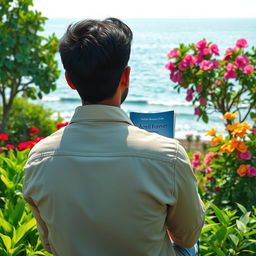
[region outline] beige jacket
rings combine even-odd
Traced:
[[[25,177],[23,190],[24,196],[37,220],[38,228],[44,247],[55,255],[62,256],[167,256],[176,255],[171,243],[170,238],[178,244],[184,247],[192,247],[199,237],[204,221],[204,214],[203,205],[197,193],[197,183],[188,158],[184,150],[177,140],[168,138],[144,131],[134,126],[124,111],[117,107],[101,105],[90,105],[77,108],[70,124],[41,141],[31,151],[25,169]]]

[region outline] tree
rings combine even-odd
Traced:
[[[8,115],[12,106],[14,99],[18,94],[33,99],[42,98],[43,94],[47,94],[56,89],[56,81],[60,73],[57,62],[55,59],[55,54],[58,49],[58,40],[54,34],[47,38],[39,34],[44,31],[43,26],[47,18],[42,17],[41,13],[32,9],[33,5],[33,0],[0,0],[0,75],[0,92],[3,109],[1,116],[0,127],[0,132],[4,132],[7,125]]]

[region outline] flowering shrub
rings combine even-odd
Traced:
[[[165,66],[170,72],[170,79],[176,84],[174,88],[179,92],[182,89],[186,89],[186,100],[191,101],[195,108],[193,113],[207,123],[209,111],[213,110],[222,113],[223,115],[227,112],[241,111],[241,103],[248,106],[247,110],[242,116],[240,112],[240,121],[244,121],[248,115],[256,106],[256,57],[256,49],[252,47],[251,52],[246,50],[249,45],[245,39],[238,39],[234,47],[226,49],[224,56],[220,58],[220,51],[218,45],[208,42],[205,40],[201,40],[195,44],[186,45],[182,44],[178,48],[171,50],[167,56],[170,60]]]
[[[199,152],[193,155],[192,165],[199,178],[199,181],[205,198],[209,199],[213,199],[216,204],[231,203],[237,202],[242,203],[247,207],[255,206],[256,168],[256,129],[245,122],[235,122],[237,117],[237,113],[226,113],[223,118],[231,123],[224,128],[229,134],[225,136],[222,134],[217,135],[216,129],[211,129],[206,135],[211,136],[212,138],[210,143],[211,147],[209,152],[203,157]]]

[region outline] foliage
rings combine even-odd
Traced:
[[[9,135],[9,139],[8,143],[11,144],[17,145],[18,143],[35,139],[35,136],[39,137],[43,137],[47,136],[56,131],[56,127],[58,123],[62,121],[62,120],[59,116],[56,121],[52,119],[53,112],[49,109],[45,109],[41,106],[29,103],[24,99],[20,98],[15,98],[13,106],[8,117],[8,125],[5,132]],[[34,127],[35,128],[40,127],[37,132],[31,132],[30,129]]]
[[[218,45],[202,40],[195,44],[184,45],[180,44],[178,48],[171,50],[167,57],[171,60],[165,67],[170,71],[170,78],[175,84],[174,88],[179,92],[183,88],[187,90],[186,100],[191,102],[196,106],[194,114],[207,123],[211,112],[216,111],[222,113],[223,115],[227,112],[239,112],[240,116],[240,122],[244,121],[252,110],[256,108],[256,48],[252,46],[251,51],[245,49],[250,45],[245,39],[238,39],[235,46],[226,50],[224,58],[216,58],[220,55]],[[241,111],[245,104],[247,107],[245,111]]]
[[[201,244],[200,249],[200,255],[209,256],[213,255],[222,256],[242,255],[246,256],[255,255],[256,253],[256,208],[254,208],[252,212],[246,210],[242,205],[238,204],[235,210],[231,210],[227,208],[222,210],[215,205],[214,204],[210,204],[206,212],[206,222],[203,228],[200,240]]]
[[[0,123],[0,132],[4,132],[7,124],[7,118],[15,97],[20,93],[31,99],[42,98],[43,93],[47,94],[51,91],[56,89],[56,80],[59,76],[59,72],[55,58],[58,46],[58,39],[53,35],[46,38],[41,35],[46,18],[41,16],[41,13],[33,10],[32,7],[33,5],[32,0],[0,0],[0,51],[0,94],[2,102],[2,119]]]
[[[22,196],[23,168],[26,161],[27,160],[28,150],[22,151],[14,151],[10,149],[7,155],[4,153],[0,154],[0,224],[0,256],[10,256],[8,255],[16,256],[49,255],[43,248],[39,238],[39,235],[36,228],[36,222],[32,215],[28,206],[24,201]]]
[[[256,129],[244,122],[235,123],[236,115],[237,114],[227,113],[223,118],[228,118],[231,123],[225,127],[230,133],[224,137],[222,134],[218,135],[216,133],[216,129],[212,129],[206,134],[212,136],[210,152],[203,157],[199,152],[193,155],[192,165],[194,168],[200,184],[200,190],[204,199],[209,200],[213,200],[216,205],[230,204],[237,202],[242,204],[249,208],[256,205],[255,198],[256,176]]]

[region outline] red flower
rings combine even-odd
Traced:
[[[15,149],[15,146],[11,144],[8,144],[5,146],[6,148]]]
[[[39,132],[39,128],[35,127],[33,127],[29,129],[30,134],[31,133],[34,133]]]
[[[4,149],[2,148],[0,148],[0,153],[4,151]]]
[[[22,142],[17,145],[19,146],[17,146],[20,151],[22,151],[29,148],[31,149],[34,145],[33,141],[28,141],[26,142]]]
[[[7,134],[2,133],[1,135],[0,133],[0,140],[7,141],[9,139]]]
[[[65,122],[57,124],[56,129],[58,130],[63,127],[67,126],[69,123],[70,122]]]

